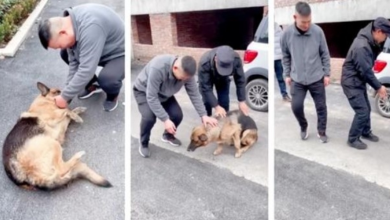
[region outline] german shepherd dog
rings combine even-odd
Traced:
[[[252,146],[257,142],[258,138],[257,127],[255,121],[249,116],[244,115],[241,111],[237,110],[227,112],[227,116],[223,118],[219,117],[216,117],[218,121],[218,126],[214,127],[206,127],[203,125],[196,126],[192,131],[191,137],[191,141],[187,149],[189,151],[195,151],[199,147],[203,147],[207,146],[210,142],[217,142],[218,146],[214,152],[214,155],[219,155],[222,151],[224,145],[233,145],[236,149],[235,157],[238,158]]]
[[[62,157],[62,145],[64,141],[66,131],[71,120],[81,123],[83,122],[79,114],[85,111],[87,108],[79,107],[72,110],[66,109],[61,109],[56,106],[54,97],[60,94],[60,90],[56,89],[50,89],[39,81],[37,85],[41,93],[33,102],[27,112],[22,113],[16,124],[7,136],[3,146],[3,163],[7,176],[17,185],[27,189],[37,189],[50,190],[59,188],[66,185],[72,180],[78,178],[84,178],[99,186],[106,187],[111,187],[111,183],[96,173],[85,164],[79,160],[86,153],[82,151],[77,153],[69,160],[65,162]]]

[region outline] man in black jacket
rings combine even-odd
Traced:
[[[370,113],[371,109],[367,94],[366,82],[377,91],[378,95],[382,98],[386,97],[386,89],[376,78],[372,69],[376,58],[382,50],[383,44],[388,36],[390,35],[390,23],[386,18],[378,17],[375,21],[368,24],[365,28],[361,29],[350,48],[344,63],[343,65],[341,83],[344,93],[348,99],[351,106],[355,112],[354,119],[349,132],[348,145],[357,149],[366,149],[367,145],[360,140],[360,137],[373,142],[378,142],[379,138],[372,133],[370,122]]]
[[[217,116],[225,117],[228,110],[229,112],[229,95],[231,76],[234,78],[237,90],[237,98],[239,102],[239,109],[246,115],[248,115],[249,110],[246,104],[245,87],[245,77],[240,56],[229,46],[220,46],[207,52],[201,57],[198,68],[199,74],[199,90],[202,95],[208,116],[212,116],[212,108],[214,108]],[[218,99],[214,96],[213,90],[214,84],[216,88]]]

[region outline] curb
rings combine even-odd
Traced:
[[[0,49],[0,56],[11,57],[13,58],[20,46],[26,38],[28,33],[36,20],[42,11],[48,1],[49,0],[41,0],[33,11],[30,15],[25,21],[14,36],[10,42],[8,42],[7,46],[4,48]]]

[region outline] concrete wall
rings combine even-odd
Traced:
[[[131,0],[131,15],[147,14],[166,13],[183,12],[194,11],[211,10],[222,9],[237,8],[256,7],[263,6],[268,4],[268,0],[245,0],[241,1],[235,0]]]
[[[379,16],[390,18],[389,7],[390,9],[390,0],[311,0],[316,3],[311,3],[313,23],[327,23],[336,22],[353,21],[372,20]],[[275,0],[276,5],[279,5],[279,8],[275,8],[275,21],[280,24],[291,24],[293,21],[293,15],[295,11],[294,4],[299,1],[295,0]],[[282,3],[287,1],[287,3]]]

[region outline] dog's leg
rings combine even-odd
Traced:
[[[74,113],[79,115],[79,114],[83,113],[88,109],[85,107],[77,107],[71,111],[74,112]]]
[[[67,113],[68,116],[73,120],[78,123],[82,123],[83,121],[83,119],[77,114],[79,113],[75,113],[78,112],[80,110],[75,110],[77,111],[75,112],[74,111],[70,111],[70,109]]]
[[[68,160],[69,161],[64,162],[61,154],[59,160],[60,160],[59,163],[61,163],[60,168],[61,166],[60,172],[60,176],[62,177],[69,173],[73,168],[75,166],[79,163],[81,158],[85,153],[85,151],[82,151],[78,152]]]
[[[221,154],[223,147],[223,143],[218,143],[217,147],[213,154],[213,155],[217,156],[217,155]]]
[[[234,148],[235,146],[236,150],[235,157],[237,158],[241,157],[241,156],[243,152],[241,148],[241,145],[240,132],[236,132],[233,136]]]

